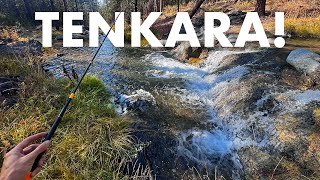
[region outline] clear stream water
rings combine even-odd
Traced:
[[[217,172],[227,179],[240,179],[242,168],[237,152],[240,147],[252,144],[251,140],[240,141],[235,135],[235,131],[240,124],[229,124],[216,114],[216,107],[224,100],[217,97],[224,93],[225,86],[238,83],[239,79],[251,71],[245,66],[239,65],[222,73],[217,73],[219,65],[226,55],[241,53],[236,51],[222,50],[209,51],[209,56],[200,68],[188,64],[182,63],[171,57],[167,51],[156,51],[148,49],[130,48],[114,48],[108,40],[103,46],[89,73],[98,75],[105,83],[107,88],[113,93],[115,105],[119,114],[131,116],[135,121],[135,134],[140,141],[149,144],[139,158],[142,164],[149,165],[157,179],[187,179],[189,170],[203,178],[209,176],[213,177]],[[58,77],[64,76],[60,65],[64,64],[67,68],[73,67],[80,73],[87,64],[87,60],[93,52],[93,49],[84,48],[62,49],[64,56],[51,58],[44,67]],[[299,40],[288,42],[288,49],[296,47]],[[135,99],[142,100],[134,107],[130,107],[129,103]],[[242,50],[242,52],[254,52],[258,50]],[[228,107],[223,108],[228,112]],[[315,47],[315,51],[320,50]]]

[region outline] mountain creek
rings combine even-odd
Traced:
[[[138,160],[142,165],[150,167],[155,179],[213,179],[222,177],[226,179],[255,179],[259,177],[267,178],[274,177],[278,179],[297,179],[302,174],[311,178],[320,177],[320,134],[319,130],[320,120],[314,114],[314,110],[320,106],[320,91],[315,89],[309,82],[310,77],[298,71],[285,61],[291,50],[301,47],[320,53],[320,46],[319,41],[296,40],[287,40],[287,45],[282,49],[250,47],[239,49],[217,48],[208,50],[208,56],[197,66],[182,62],[173,57],[168,49],[134,48],[115,48],[107,39],[95,60],[90,73],[98,76],[104,81],[107,88],[113,95],[113,101],[118,113],[122,115],[131,117],[134,121],[134,136],[145,145],[143,152],[139,155]],[[94,52],[95,48],[62,48],[60,43],[56,42],[55,47],[60,46],[58,55],[47,59],[43,68],[58,78],[64,76],[63,66],[69,70],[74,68],[80,75]]]

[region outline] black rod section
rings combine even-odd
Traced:
[[[120,15],[122,14],[120,13],[119,13],[109,30],[103,39],[91,60],[90,60],[88,65],[81,78],[78,82],[76,86],[73,90],[71,95],[69,97],[65,104],[61,110],[53,125],[52,126],[45,139],[45,141],[50,140],[54,134],[66,111],[74,96],[76,92],[80,86],[85,76],[88,72],[94,60],[97,56],[101,48],[108,36]],[[31,172],[33,172],[37,167],[40,160],[44,154],[44,152],[40,154],[39,154],[35,160],[35,161],[32,167]]]

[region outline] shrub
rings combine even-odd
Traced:
[[[5,27],[1,29],[0,30],[0,39],[8,39],[14,41],[20,40],[18,39],[20,38],[19,35],[14,27]]]

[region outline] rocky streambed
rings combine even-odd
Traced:
[[[114,103],[119,114],[132,117],[135,123],[134,128],[137,139],[145,144],[145,148],[138,158],[139,162],[151,168],[155,179],[224,179],[254,179],[258,178],[267,179],[271,178],[282,179],[319,178],[320,157],[319,150],[320,94],[318,80],[316,74],[307,74],[298,70],[286,62],[287,57],[292,49],[271,49],[247,48],[239,50],[221,49],[208,50],[206,58],[200,63],[195,66],[179,61],[171,56],[169,51],[156,51],[149,49],[126,48],[118,49],[114,48],[110,42],[106,42],[103,47],[90,72],[102,78],[108,88],[114,94]],[[86,64],[87,57],[94,51],[85,48],[65,49],[62,56],[49,58],[43,68],[59,77],[64,76],[62,65],[69,69],[75,69],[79,74]]]

